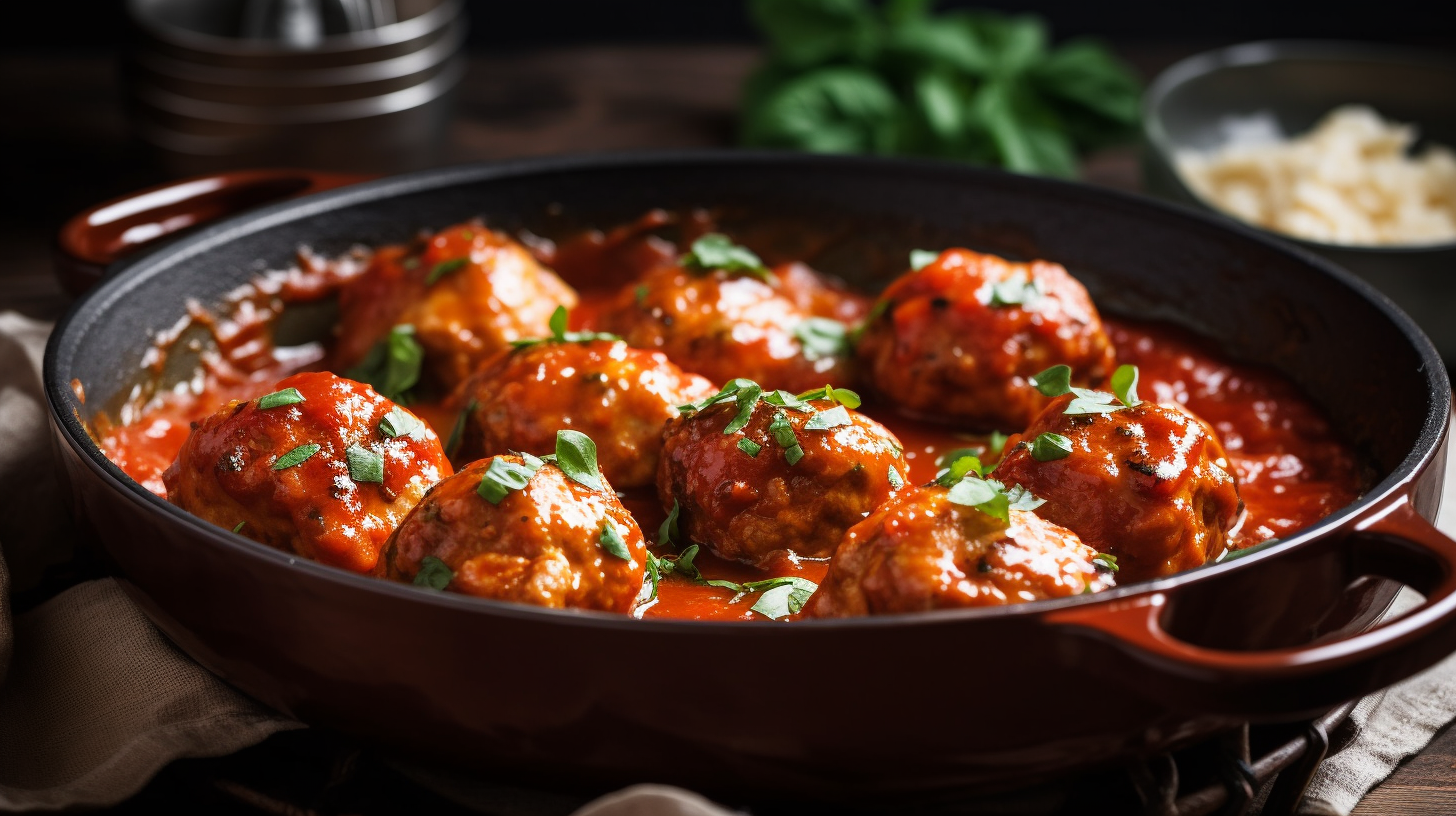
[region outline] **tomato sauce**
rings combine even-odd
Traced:
[[[1103,317],[1120,363],[1132,363],[1140,369],[1139,393],[1144,399],[1182,403],[1218,431],[1238,479],[1246,513],[1229,541],[1233,549],[1244,548],[1303,528],[1357,499],[1372,474],[1338,437],[1322,414],[1297,388],[1270,370],[1229,361],[1203,341],[1176,327]],[[194,308],[191,321],[207,327],[217,347],[204,350],[199,375],[163,393],[131,399],[114,419],[102,414],[91,425],[101,450],[126,473],[157,495],[167,495],[160,475],[175,458],[192,425],[233,400],[249,399],[272,390],[271,385],[294,371],[321,368],[325,359],[321,347],[274,350],[268,341],[270,324],[286,302],[317,297],[345,284],[360,267],[358,256],[329,265],[301,257],[300,270],[274,274],[234,294],[229,317],[220,320]],[[962,447],[980,451],[986,462],[996,459],[988,437],[901,416],[887,406],[869,403],[861,411],[885,424],[903,443],[912,483],[933,481],[943,455]],[[755,596],[699,584],[678,576],[664,577],[656,601],[638,607],[638,617],[732,620],[763,620],[750,611]],[[781,557],[766,570],[727,561],[701,549],[695,563],[706,578],[744,582],[791,575],[819,582],[827,572],[828,560]],[[655,551],[671,555],[677,551],[652,544],[665,514],[651,488],[628,491],[622,498]],[[456,414],[439,400],[411,403],[410,408],[445,438],[449,436]],[[581,305],[572,316],[573,328],[588,328],[609,291],[583,291]],[[164,336],[150,362],[155,374],[180,331]],[[634,251],[653,261],[672,256],[669,250],[654,245]],[[561,258],[571,266],[590,267],[590,257]],[[598,242],[615,248],[617,232]],[[614,281],[628,273],[612,268]],[[613,257],[624,269],[632,263]]]

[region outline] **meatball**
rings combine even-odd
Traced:
[[[598,441],[598,465],[616,487],[637,487],[652,484],[656,474],[664,423],[678,415],[677,407],[710,396],[718,390],[707,379],[682,371],[661,353],[631,348],[624,342],[593,340],[585,342],[544,342],[502,353],[469,380],[454,399],[466,409],[460,448],[455,461],[470,461],[496,452],[521,451],[540,455],[553,452],[558,429],[575,429]]]
[[[764,567],[786,551],[808,557],[830,556],[845,531],[903,486],[908,471],[899,442],[884,426],[827,398],[788,400],[800,408],[778,406],[766,399],[725,401],[668,422],[657,480],[658,494],[664,508],[678,504],[680,529],[687,538],[709,548],[718,556]],[[740,409],[748,411],[740,429]]]
[[[1077,384],[1098,383],[1110,372],[1114,359],[1112,346],[1088,293],[1061,265],[1045,262],[1017,263],[963,249],[950,249],[928,264],[897,279],[880,296],[857,344],[857,356],[869,382],[903,411],[914,416],[957,423],[979,430],[1012,430],[1026,426],[1048,400],[1028,385],[1027,378],[1055,364],[1067,364]]]
[[[660,266],[620,292],[599,317],[599,328],[622,336],[632,346],[663,351],[676,365],[722,383],[738,376],[755,380],[766,388],[800,392],[825,384],[850,385],[852,363],[843,343],[848,320],[864,311],[861,300],[799,265],[782,266],[777,274],[716,270],[700,271],[677,265]]]
[[[1007,604],[1100,591],[1113,585],[1111,569],[1093,560],[1097,553],[1070,531],[1019,509],[1010,509],[1006,521],[975,508],[951,502],[949,490],[935,485],[903,491],[847,532],[835,552],[827,576],[804,609],[806,617],[845,617]]]
[[[575,307],[578,294],[551,271],[540,265],[525,248],[511,238],[475,223],[445,229],[429,239],[422,248],[381,250],[366,271],[340,293],[341,315],[333,367],[343,369],[358,364],[393,325],[412,324],[430,372],[449,388],[466,379],[480,364],[515,340],[549,335],[548,320],[557,306]]]
[[[176,459],[163,475],[169,501],[197,516],[265,544],[363,574],[374,570],[382,546],[394,529],[433,484],[453,472],[437,436],[423,422],[366,386],[325,372],[296,374],[279,382],[274,393],[247,402],[235,402],[195,425]]]
[[[415,580],[432,565],[426,559],[438,559],[448,571],[436,587],[480,597],[555,608],[579,608],[630,613],[643,582],[646,559],[645,539],[637,525],[605,481],[599,489],[574,481],[555,465],[516,455],[501,455],[473,463],[437,485],[401,524],[386,549],[384,574],[397,580]],[[498,480],[495,473],[518,473],[522,481]],[[497,485],[489,497],[482,481]]]
[[[1221,554],[1242,510],[1237,484],[1221,443],[1208,425],[1179,406],[1143,402],[1106,413],[1064,413],[1076,395],[1069,394],[1056,398],[1019,439],[1013,437],[994,473],[996,478],[1021,485],[1047,502],[1035,511],[1043,518],[1075,531],[1088,545],[1117,556],[1122,583],[1167,575],[1197,566]],[[1057,434],[1067,442],[1050,437],[1036,444],[1043,434]]]

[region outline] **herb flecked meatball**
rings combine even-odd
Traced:
[[[302,373],[280,381],[276,392],[247,402],[235,402],[197,424],[164,476],[168,500],[197,516],[265,544],[364,574],[374,570],[382,544],[431,486],[452,472],[437,436],[420,420],[366,386],[328,373]]]
[[[386,576],[479,597],[556,608],[577,608],[629,613],[642,586],[647,552],[640,529],[593,463],[562,466],[530,456],[500,455],[473,463],[437,485],[406,518],[388,544],[383,565]]]
[[[556,306],[576,307],[578,294],[550,270],[540,265],[523,246],[506,236],[475,223],[443,229],[420,246],[378,251],[367,270],[340,293],[340,318],[334,364],[340,370],[360,364],[394,325],[410,325],[424,353],[426,366],[444,386],[453,388],[468,377],[478,365],[516,340],[548,335],[548,321]]]
[[[655,479],[665,423],[678,415],[677,406],[697,401],[715,392],[715,386],[702,377],[681,370],[660,353],[631,348],[622,341],[591,339],[579,342],[550,340],[504,352],[469,379],[453,400],[466,410],[459,451],[454,453],[456,461],[470,461],[496,452],[519,451],[541,455],[554,451],[557,429],[574,429],[600,441],[598,451],[600,467],[614,485],[621,488],[650,485]]]
[[[867,381],[909,415],[986,430],[1012,430],[1024,427],[1046,403],[1046,398],[1028,385],[1027,378],[1054,364],[1069,364],[1078,383],[1098,383],[1112,371],[1113,348],[1087,291],[1060,265],[1043,261],[1017,263],[964,249],[949,249],[929,263],[898,278],[879,296],[855,349]]]
[[[1023,510],[1009,509],[1005,520],[972,506],[956,503],[948,489],[934,484],[902,492],[847,532],[832,559],[827,576],[804,610],[807,617],[845,617],[1007,604],[1100,591],[1113,585],[1111,570],[1093,559],[1098,554],[1079,540],[1076,534]]]
[[[1090,401],[1076,393],[1056,397],[1020,438],[1013,438],[994,473],[996,478],[1019,484],[1048,501],[1035,512],[1044,518],[1075,531],[1086,544],[1117,556],[1122,583],[1163,576],[1198,566],[1222,554],[1242,510],[1237,483],[1221,443],[1211,428],[1181,406],[1138,401],[1134,393],[1124,402],[1105,394]]]
[[[841,389],[825,389],[797,397],[781,392],[760,396],[758,387],[747,380],[733,381],[719,396],[667,424],[657,483],[663,508],[678,506],[680,528],[688,540],[705,546],[719,556],[763,567],[785,551],[808,557],[829,556],[845,531],[903,486],[908,471],[898,440],[882,425],[842,404],[842,400],[858,406],[858,398]]]

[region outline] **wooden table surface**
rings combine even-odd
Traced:
[[[753,48],[738,46],[649,47],[587,47],[581,49],[472,56],[442,163],[452,163],[545,154],[655,147],[722,146],[732,144],[738,87],[758,56]],[[0,56],[0,191],[0,309],[16,309],[36,317],[55,318],[67,303],[49,273],[49,239],[62,220],[85,206],[164,179],[149,163],[143,150],[129,139],[119,104],[119,80],[111,57],[92,55],[8,55]],[[1364,816],[1394,814],[1456,814],[1456,729],[1448,728],[1366,797],[1355,813]],[[1090,182],[1134,190],[1138,187],[1136,153],[1128,147],[1090,157],[1082,175]],[[1178,59],[1216,43],[1144,44],[1124,44],[1117,49],[1148,78]]]

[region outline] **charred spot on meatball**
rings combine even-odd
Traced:
[[[275,391],[260,398],[230,405],[197,424],[164,476],[169,501],[199,517],[273,547],[356,572],[367,573],[375,569],[381,547],[397,525],[432,485],[452,472],[438,438],[419,418],[364,385],[327,373],[303,373],[278,382]]]
[[[764,393],[755,382],[737,379],[716,396],[691,407],[667,425],[656,487],[663,507],[679,506],[679,526],[686,538],[706,547],[719,556],[762,567],[788,552],[807,557],[828,557],[844,531],[903,486],[906,467],[898,440],[879,423],[853,410],[860,402],[852,392],[828,387],[796,396],[782,391]]]
[[[858,334],[856,354],[867,382],[911,416],[987,430],[1024,427],[1046,403],[1046,398],[1028,385],[1029,376],[1059,362],[1070,366],[1076,383],[1098,383],[1112,371],[1113,348],[1087,291],[1060,265],[1043,261],[1017,263],[964,249],[949,249],[929,263],[900,277],[884,290]]]

